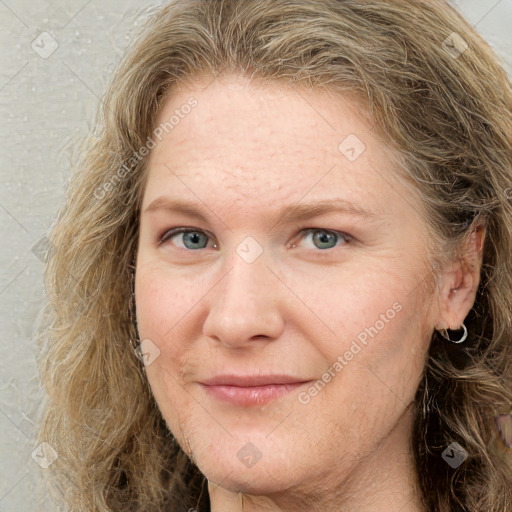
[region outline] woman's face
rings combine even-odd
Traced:
[[[407,450],[412,415],[410,406],[419,383],[434,322],[427,282],[432,275],[426,258],[428,234],[420,201],[398,178],[391,152],[368,126],[357,103],[316,91],[312,92],[279,84],[263,85],[233,75],[222,80],[205,80],[202,87],[178,89],[159,114],[143,201],[136,271],[136,306],[140,338],[148,355],[146,370],[151,388],[171,432],[209,480],[228,490],[267,495],[293,489],[315,494],[380,466],[380,478],[386,478],[390,460],[402,460]]]

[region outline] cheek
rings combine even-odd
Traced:
[[[317,290],[308,296],[309,304],[313,305],[331,332],[325,337],[320,336],[309,329],[309,339],[323,340],[317,345],[330,367],[338,360],[337,366],[330,371],[336,375],[334,388],[344,396],[345,392],[364,394],[362,382],[371,384],[368,394],[365,398],[367,407],[384,403],[386,394],[391,398],[395,395],[404,403],[408,403],[414,396],[424,365],[429,342],[426,325],[428,319],[424,313],[424,304],[428,302],[428,297],[418,284],[423,274],[421,269],[404,271],[391,261],[386,265],[374,266],[363,271],[342,273],[332,279],[329,290]],[[384,394],[375,391],[378,387]]]
[[[188,279],[181,279],[175,276],[170,277],[159,264],[142,264],[137,267],[135,287],[135,294],[137,322],[141,339],[148,338],[158,340],[165,340],[172,341],[173,332],[180,328],[182,321],[186,321],[186,317],[192,310],[200,295],[201,291]]]
[[[175,280],[165,279],[165,273],[156,265],[143,265],[137,266],[135,288],[135,294],[137,323],[140,340],[150,340],[157,348],[152,348],[159,353],[153,362],[145,367],[148,380],[156,396],[160,393],[167,394],[168,390],[176,389],[176,379],[181,380],[187,353],[192,348],[181,340],[186,338],[183,330],[187,325],[188,316],[194,305],[194,287],[188,286]],[[169,395],[174,396],[175,391]]]
[[[183,388],[185,363],[189,358],[186,352],[191,349],[179,341],[184,337],[183,329],[186,325],[187,315],[197,301],[194,292],[195,288],[175,280],[165,279],[165,273],[158,265],[148,264],[137,265],[135,293],[137,322],[140,340],[150,339],[158,348],[160,354],[152,363],[145,367],[146,375],[152,391],[169,429],[177,439],[180,445],[187,453],[191,453],[190,444],[188,440],[191,431],[197,428],[190,404],[190,396]]]
[[[338,268],[323,274],[303,276],[293,276],[288,281],[288,285],[304,303],[305,309],[297,300],[297,309],[301,308],[306,317],[312,320],[315,328],[308,331],[312,339],[323,337],[334,350],[348,349],[351,341],[355,339],[363,346],[377,340],[376,349],[388,350],[388,356],[392,357],[394,352],[401,350],[403,337],[408,337],[418,317],[415,305],[415,294],[411,292],[417,284],[415,277],[419,273],[411,272],[406,273],[391,260],[384,263],[353,265],[348,268]],[[329,358],[339,355],[330,351]],[[304,319],[301,324],[306,327]]]

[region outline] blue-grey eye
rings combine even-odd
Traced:
[[[348,241],[348,237],[344,238],[343,233],[331,231],[323,229],[315,228],[305,229],[304,232],[307,235],[312,234],[312,240],[315,246],[320,249],[330,249],[336,247],[340,238],[343,240]]]
[[[206,247],[208,243],[208,235],[201,231],[197,230],[192,230],[185,228],[175,228],[177,229],[172,229],[166,232],[162,238],[161,237],[160,243],[163,243],[175,237],[176,235],[180,234],[184,235],[182,237],[184,248],[189,249],[202,249]],[[204,243],[204,245],[200,244]]]
[[[301,237],[304,239],[312,235],[312,240],[315,248],[324,250],[333,248],[344,243],[348,243],[352,240],[350,236],[342,232],[318,228],[309,228],[301,231]],[[168,230],[163,235],[158,243],[162,244],[174,238],[177,234],[182,234],[182,248],[192,250],[203,249],[207,247],[210,236],[204,232],[200,230],[183,227]],[[179,247],[181,245],[175,244]]]

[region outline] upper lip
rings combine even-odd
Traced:
[[[278,375],[230,375],[227,374],[223,375],[219,375],[199,382],[202,384],[211,386],[230,385],[228,386],[248,387],[278,384],[288,384],[308,382],[310,380],[282,374]]]

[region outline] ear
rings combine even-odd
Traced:
[[[485,237],[485,229],[481,226],[477,226],[471,233],[464,247],[463,253],[458,261],[451,262],[443,268],[439,298],[437,322],[435,326],[436,330],[447,329],[458,329],[473,306],[480,281],[480,275]]]

